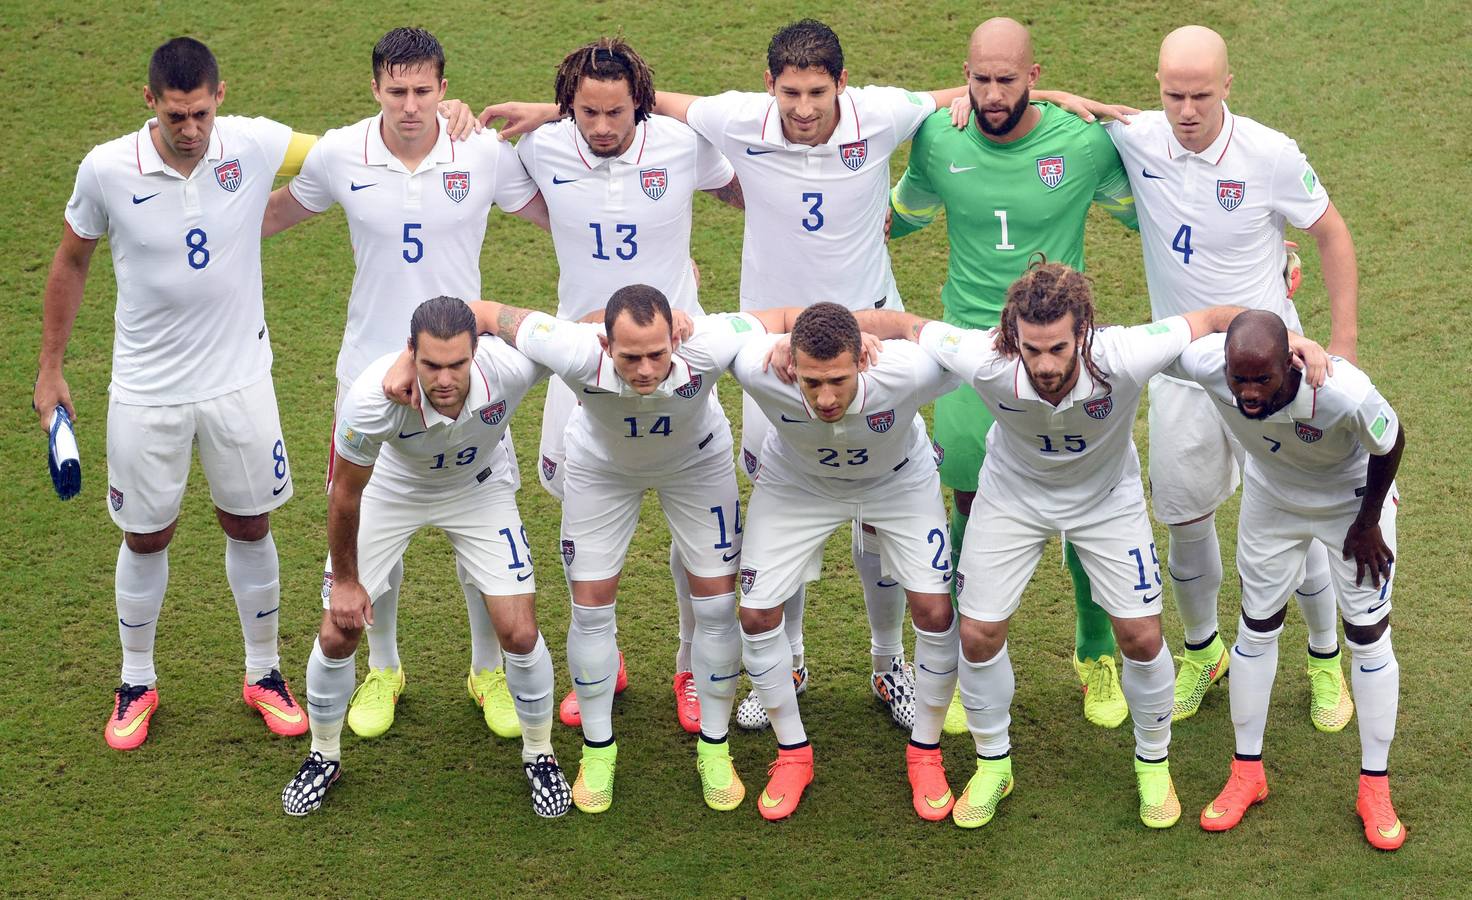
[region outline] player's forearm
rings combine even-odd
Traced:
[[[1218,306],[1201,309],[1186,313],[1184,317],[1190,326],[1192,340],[1196,340],[1209,334],[1225,332],[1237,315],[1245,311],[1243,307],[1231,306]]]
[[[934,90],[928,92],[935,102],[936,109],[941,110],[947,109],[955,99],[966,96],[968,88],[965,84],[957,87]]]
[[[300,203],[291,192],[288,186],[281,186],[270,194],[262,222],[261,235],[263,239],[285,230],[315,214]]]
[[[473,301],[468,304],[476,317],[477,327],[480,332],[493,334],[512,346],[516,346],[516,335],[525,319],[533,310],[515,307],[495,301]]]
[[[882,340],[898,339],[918,342],[920,332],[928,320],[907,312],[891,310],[863,310],[855,313],[860,329]]]
[[[1382,455],[1371,455],[1368,464],[1365,492],[1356,521],[1361,527],[1378,524],[1383,505],[1396,476],[1405,444],[1405,431],[1403,423],[1398,426],[1397,438],[1390,451]]]
[[[529,222],[546,231],[550,232],[550,215],[543,194],[539,191],[527,204],[513,213],[517,217]]]
[[[668,116],[686,122],[689,107],[694,100],[699,98],[695,95],[686,94],[664,91],[655,91],[654,114]]]
[[[344,585],[358,582],[357,540],[359,531],[361,503],[361,489],[355,491],[349,486],[335,480],[329,502],[328,525],[329,550],[333,568],[334,581]],[[340,466],[344,461],[338,456],[337,462]]]
[[[71,333],[82,301],[89,261],[78,261],[63,248],[58,248],[47,279],[43,303],[43,324],[39,368],[43,372],[60,372]]]
[[[730,182],[722,187],[705,191],[709,195],[726,204],[740,210],[744,210],[744,194],[738,177],[733,174]]]
[[[1354,360],[1357,346],[1357,323],[1358,289],[1357,262],[1352,237],[1340,219],[1339,228],[1329,230],[1325,235],[1315,235],[1319,250],[1324,280],[1330,303],[1331,329],[1330,348],[1333,353]]]

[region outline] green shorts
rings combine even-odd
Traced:
[[[976,492],[978,485],[979,471],[985,455],[985,438],[993,422],[993,417],[973,388],[965,385],[937,399],[934,414],[934,439],[941,447],[944,455],[940,467],[941,484],[954,490]]]

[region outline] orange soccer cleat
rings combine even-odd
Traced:
[[[111,748],[124,751],[136,749],[146,740],[151,717],[158,707],[159,700],[156,688],[143,685],[131,685],[124,683],[115,689],[115,707],[105,729],[105,740]]]
[[[941,821],[949,815],[954,805],[954,797],[947,781],[940,748],[925,749],[909,744],[906,750],[906,759],[914,809],[921,818],[928,821]]]
[[[1221,792],[1201,813],[1200,824],[1204,830],[1218,832],[1230,830],[1240,823],[1248,808],[1265,800],[1269,792],[1261,760],[1249,760],[1233,759],[1229,779]]]
[[[789,817],[796,809],[806,787],[812,782],[814,775],[813,751],[810,743],[790,750],[779,749],[777,758],[769,768],[769,781],[759,798],[758,807],[760,814],[770,822]]]
[[[267,676],[253,683],[243,683],[242,696],[245,704],[260,713],[268,729],[275,734],[286,736],[298,736],[308,731],[309,723],[307,716],[290,691],[286,681],[278,670],[273,669]]]

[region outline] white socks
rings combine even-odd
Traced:
[[[1354,696],[1358,706],[1359,730],[1362,753],[1362,769],[1367,772],[1385,772],[1388,767],[1388,753],[1395,731],[1399,691],[1399,667],[1391,645],[1391,629],[1388,625],[1383,635],[1371,645],[1350,644],[1352,669],[1351,677]]]
[[[567,658],[580,708],[584,741],[590,743],[602,743],[613,740],[612,709],[618,665],[615,604],[596,607],[573,604],[567,643]]]
[[[1338,649],[1337,633],[1339,614],[1335,593],[1331,585],[1327,548],[1320,541],[1315,540],[1310,543],[1305,562],[1305,578],[1294,593],[1308,629],[1308,643],[1311,650],[1323,654],[1332,653]]]
[[[270,532],[258,541],[244,542],[226,537],[225,556],[226,577],[235,599],[244,638],[246,681],[253,683],[270,674],[271,670],[279,668],[279,651],[278,646],[280,597],[279,562],[276,545]]]
[[[784,630],[788,640],[792,658],[792,669],[801,668],[805,662],[803,619],[805,607],[806,585],[802,584],[784,603]]]
[[[674,668],[677,673],[692,671],[692,645],[696,628],[695,614],[693,608],[693,600],[686,570],[674,541],[670,543],[669,562],[670,570],[678,607],[678,622],[679,644]]]
[[[1213,515],[1201,521],[1183,525],[1168,525],[1169,538],[1168,567],[1179,616],[1183,625],[1186,644],[1199,644],[1208,640],[1218,629],[1217,600],[1223,577],[1223,569],[1218,538]]]
[[[807,739],[800,717],[792,675],[793,659],[787,633],[782,627],[760,634],[742,633],[743,662],[753,684],[767,712],[779,745],[790,747],[804,743]]]
[[[883,576],[881,556],[864,548],[864,534],[856,524],[851,549],[851,555],[861,582],[871,634],[871,652],[873,671],[880,673],[888,672],[893,658],[903,656],[903,631],[906,597],[897,580]]]
[[[471,644],[471,657],[470,672],[475,673],[492,670],[503,665],[501,647],[482,593],[457,561],[457,572],[466,602]]]
[[[341,760],[340,738],[344,720],[355,683],[355,653],[339,660],[326,657],[317,639],[314,643],[307,666],[306,679],[307,700],[312,738],[311,749],[322,754],[327,760]]]
[[[1156,760],[1167,756],[1171,734],[1171,715],[1173,710],[1175,674],[1173,660],[1163,640],[1159,651],[1152,660],[1143,663],[1124,656],[1121,677],[1121,687],[1128,703],[1134,726],[1137,756],[1144,760]]]
[[[523,746],[522,754],[524,762],[534,762],[539,754],[554,755],[551,741],[554,677],[552,659],[542,636],[539,632],[534,647],[527,654],[504,653],[507,684],[522,728]]]
[[[1230,676],[1228,680],[1231,714],[1234,728],[1237,754],[1256,757],[1262,754],[1267,715],[1278,663],[1278,638],[1282,630],[1281,626],[1271,632],[1252,631],[1244,620],[1239,620],[1237,639],[1231,651]]]
[[[401,665],[397,643],[397,608],[403,577],[403,559],[397,561],[389,574],[387,591],[376,598],[372,598],[374,622],[364,632],[369,651],[369,667],[377,669],[398,669]]]
[[[939,742],[943,722],[958,679],[959,642],[958,615],[952,610],[951,624],[944,632],[925,632],[916,626],[915,663],[916,694],[915,699],[915,720],[910,739],[919,744],[935,744]]]
[[[138,554],[131,550],[124,541],[120,548],[115,571],[115,599],[119,622],[118,627],[123,659],[121,671],[121,682],[132,685],[154,685],[157,680],[153,657],[157,620],[161,610],[169,573],[167,548],[153,554]]]
[[[736,613],[737,601],[734,592],[719,595],[692,597],[695,629],[692,653],[692,670],[700,703],[702,734],[711,741],[718,742],[726,737],[737,685],[737,677],[742,669],[742,645]]]
[[[967,659],[963,653],[959,654],[959,687],[968,724],[974,739],[977,755],[981,757],[1000,757],[1010,753],[1010,706],[1015,693],[1015,677],[1005,641],[999,652],[988,661],[974,662]]]

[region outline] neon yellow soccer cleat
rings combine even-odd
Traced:
[[[978,759],[976,772],[971,778],[961,796],[956,799],[952,812],[952,818],[957,826],[965,828],[978,828],[990,822],[996,813],[1000,802],[1012,792],[1014,785],[1010,755],[1000,760]]]
[[[1321,659],[1308,654],[1306,671],[1309,678],[1311,691],[1310,717],[1315,729],[1327,733],[1335,733],[1343,730],[1352,719],[1354,708],[1349,689],[1341,669],[1341,653],[1337,653],[1330,659]]]
[[[1122,691],[1114,658],[1110,655],[1079,662],[1076,655],[1073,660],[1075,669],[1084,687],[1084,713],[1088,721],[1101,727],[1110,728],[1118,727],[1129,714],[1127,702]]]
[[[363,738],[371,738],[383,735],[393,725],[397,700],[405,687],[404,671],[400,668],[370,668],[368,675],[352,695],[346,719],[348,725],[355,734]]]
[[[703,796],[707,806],[718,811],[734,810],[743,801],[745,794],[744,785],[737,774],[730,754],[728,741],[713,743],[702,739],[697,741],[697,755],[696,766],[700,777]]]
[[[943,732],[948,735],[960,735],[968,733],[969,728],[964,707],[958,690],[953,693],[943,724]]]
[[[1149,828],[1160,829],[1169,828],[1177,823],[1181,815],[1181,807],[1169,772],[1167,759],[1152,763],[1148,763],[1136,758],[1134,763],[1140,798],[1140,819]]]
[[[503,739],[521,737],[520,723],[507,685],[504,668],[496,667],[495,669],[470,672],[467,677],[467,690],[472,700],[482,707],[485,722],[492,732]]]
[[[613,743],[605,747],[591,747],[584,745],[578,774],[572,788],[572,800],[579,810],[585,813],[595,814],[607,811],[612,805],[617,753],[617,744]]]
[[[1218,634],[1208,646],[1199,650],[1185,650],[1183,655],[1176,657],[1178,668],[1175,686],[1172,722],[1178,722],[1187,719],[1196,714],[1208,689],[1225,675],[1229,667],[1229,653]]]

